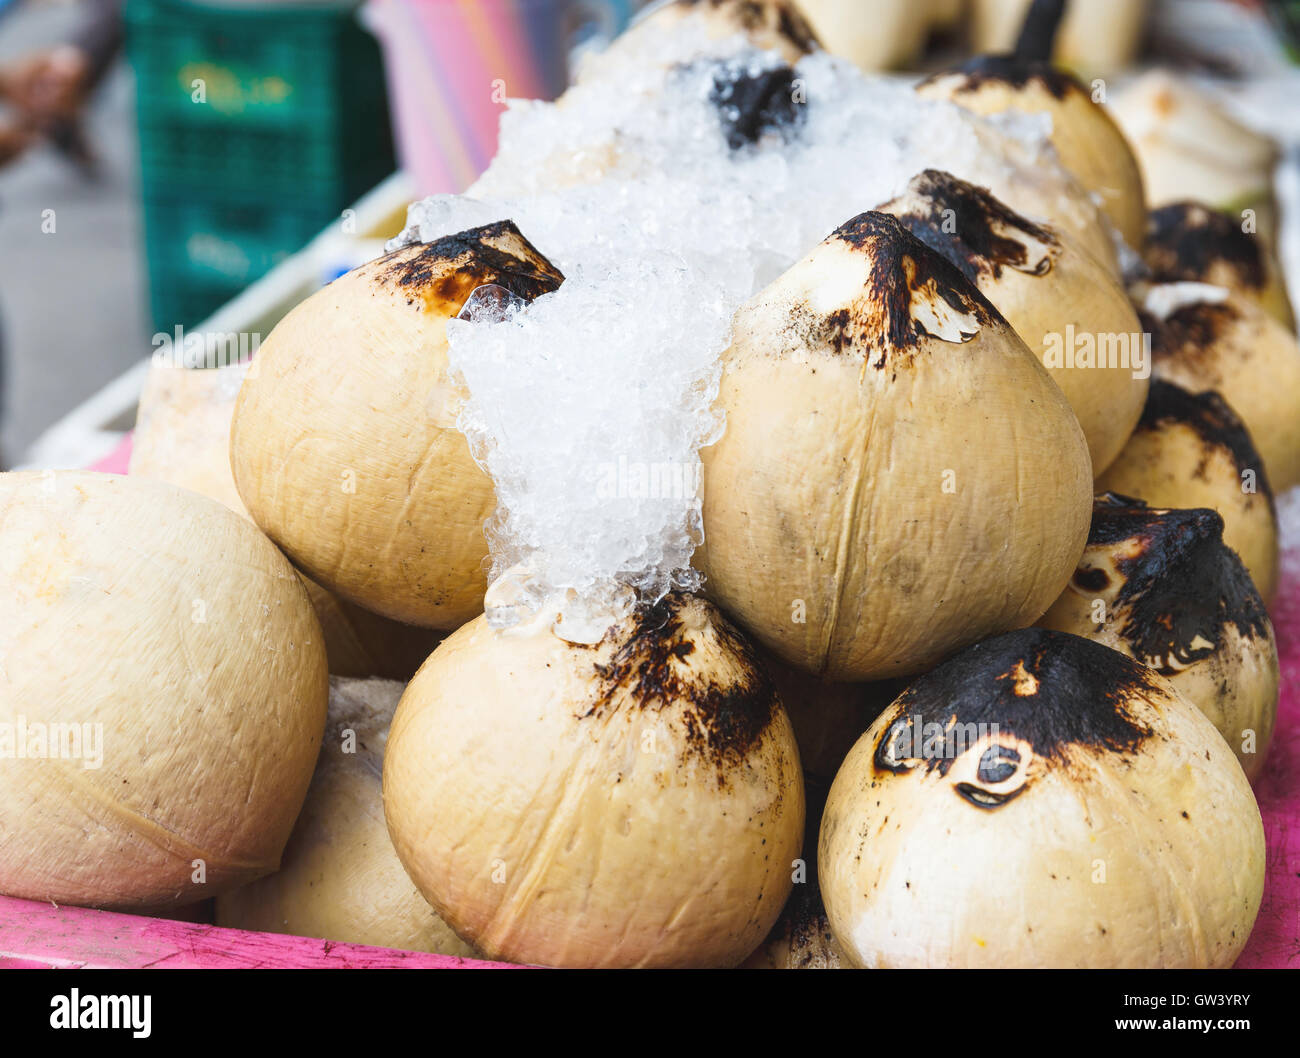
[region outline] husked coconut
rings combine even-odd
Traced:
[[[130,474],[167,482],[212,498],[252,520],[236,489],[230,465],[230,433],[236,398],[250,366],[249,362],[200,370],[182,368],[163,363],[151,366],[140,400],[130,463]],[[308,578],[301,577],[322,628],[331,673],[356,677],[375,675],[398,679],[409,678],[433,649],[439,636],[433,632],[392,621],[342,600]]]
[[[661,45],[665,34],[688,34],[700,38],[702,51],[711,42],[741,34],[758,49],[777,52],[789,64],[820,48],[815,31],[802,10],[803,5],[790,0],[670,0],[647,11],[600,53],[588,57],[579,70],[578,83],[623,78],[629,66],[642,67],[663,65]]]
[[[216,924],[241,929],[298,935],[342,942],[463,956],[476,954],[433,911],[406,874],[388,836],[382,800],[383,753],[391,720],[405,686],[397,681],[332,679],[329,712],[322,750],[305,802],[277,872],[218,898]]]
[[[915,673],[971,641],[1036,620],[1060,593],[1084,548],[1091,508],[1092,476],[1085,438],[1059,386],[967,277],[885,214],[868,212],[850,220],[736,314],[733,345],[725,352],[718,404],[728,419],[722,439],[702,452],[704,545],[695,558],[714,599],[767,648],[803,670],[834,680],[880,679]]]
[[[1043,626],[1084,636],[1136,659],[1156,670],[1208,717],[1236,755],[1248,778],[1253,781],[1262,769],[1271,740],[1278,703],[1279,674],[1276,644],[1264,602],[1237,554],[1224,544],[1223,519],[1213,509],[1160,510],[1133,499],[1106,493],[1096,500],[1088,547],[1067,589],[1039,623]]]
[[[859,967],[1112,968],[1230,968],[1248,940],[1262,899],[1265,853],[1262,821],[1248,781],[1233,754],[1208,719],[1161,676],[1133,659],[1090,640],[1056,631],[1029,628],[979,643],[914,681],[854,747],[832,786],[821,827],[818,868],[829,923],[848,960]]]
[[[805,787],[807,802],[807,817],[802,858],[796,862],[793,891],[770,934],[742,965],[742,969],[843,969],[849,965],[831,931],[821,897],[816,867],[816,857],[819,827],[830,783],[805,772]]]
[[[1051,140],[1063,165],[1091,193],[1098,197],[1103,209],[1127,244],[1140,250],[1145,230],[1145,202],[1141,174],[1135,157],[1124,136],[1105,108],[1094,101],[1086,88],[1073,75],[1048,63],[1001,55],[981,55],[953,70],[933,75],[918,86],[917,91],[927,98],[945,99],[981,115],[995,115],[1010,111],[1051,116]]]
[[[938,170],[927,170],[913,178],[903,195],[878,208],[897,217],[908,231],[944,257],[977,286],[1045,366],[1065,394],[1087,438],[1094,475],[1104,470],[1119,452],[1139,419],[1146,397],[1150,364],[1144,361],[1139,320],[1125,290],[1108,267],[1083,250],[1070,236],[1026,219],[980,188]],[[1082,363],[1073,348],[1082,337],[1092,341],[1096,354]]]
[[[1262,457],[1273,487],[1283,493],[1300,482],[1300,416],[1295,413],[1300,400],[1300,347],[1295,336],[1252,301],[1221,288],[1196,284],[1160,284],[1138,289],[1135,295],[1144,309],[1143,322],[1152,335],[1154,375],[1192,392],[1217,391],[1241,418]]]
[[[320,628],[293,568],[255,527],[217,502],[166,484],[117,475],[49,471],[0,474],[0,804],[0,893],[39,901],[114,908],[156,908],[197,902],[275,870],[310,782],[325,721],[329,677]]]
[[[1121,455],[1098,480],[1098,489],[1138,498],[1157,508],[1212,508],[1224,519],[1224,543],[1239,555],[1265,602],[1273,600],[1279,577],[1279,540],[1274,498],[1262,460],[1241,420],[1219,395],[1211,391],[1195,394],[1157,378],[1152,384],[1143,417]]]
[[[594,646],[566,642],[542,619],[498,632],[481,617],[447,637],[411,682],[397,710],[384,757],[384,799],[390,834],[407,872],[438,913],[465,940],[492,958],[562,967],[724,967],[738,965],[768,933],[791,889],[791,864],[800,851],[805,807],[798,755],[790,723],[756,654],[711,605],[693,596],[673,595],[618,622]]]
[[[483,525],[494,509],[494,490],[456,426],[459,392],[448,374],[447,326],[478,287],[494,286],[526,301],[556,289],[564,278],[507,220],[426,243],[404,246],[346,274],[296,307],[272,331],[257,354],[258,370],[245,381],[236,406],[231,435],[231,459],[236,485],[254,520],[308,576],[347,601],[394,620],[430,628],[452,629],[482,611],[487,549]]]
[[[1274,254],[1258,235],[1244,232],[1240,220],[1196,202],[1180,201],[1152,210],[1148,216],[1148,228],[1143,257],[1151,281],[1157,283],[1193,282],[1223,287],[1255,302],[1283,325],[1294,330],[1294,321],[1288,296]]]
[[[1137,78],[1115,95],[1108,109],[1123,130],[1138,160],[1150,208],[1191,199],[1203,203],[1234,218],[1238,224],[1249,222],[1270,246],[1277,246],[1277,206],[1273,188],[1273,173],[1281,152],[1274,140],[1241,124],[1213,97],[1186,78],[1163,70],[1153,70]]]

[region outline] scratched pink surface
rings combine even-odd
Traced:
[[[1267,872],[1262,907],[1250,940],[1236,966],[1243,968],[1300,968],[1300,549],[1284,555],[1284,575],[1272,613],[1281,661],[1282,686],[1277,726],[1264,773],[1255,785],[1264,822],[1267,851]]]
[[[0,897],[0,968],[170,968],[174,969],[271,968],[417,968],[434,969],[507,968],[502,964],[295,937],[227,929],[214,926],[65,907]]]

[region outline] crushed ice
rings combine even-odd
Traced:
[[[900,193],[914,173],[931,166],[986,184],[998,165],[1054,166],[1044,122],[1021,119],[986,122],[948,103],[920,99],[905,82],[867,78],[845,62],[817,53],[791,69],[737,37],[708,43],[675,26],[643,49],[645,59],[584,78],[559,104],[513,101],[502,119],[500,153],[469,196],[436,196],[411,206],[407,229],[390,246],[425,241],[508,217],[567,276],[563,286],[522,309],[488,291],[449,325],[451,368],[468,393],[458,419],[475,456],[495,481],[499,507],[487,528],[494,584],[487,601],[488,619],[500,628],[528,619],[545,606],[561,613],[616,614],[626,608],[630,590],[648,599],[701,586],[689,560],[701,539],[699,450],[719,437],[724,424],[712,407],[734,310],[847,219]],[[763,108],[751,123],[759,132],[752,144],[735,135],[745,91]],[[773,84],[797,94],[795,112],[771,96]],[[734,86],[748,78],[756,89],[727,89],[720,109],[719,84]]]

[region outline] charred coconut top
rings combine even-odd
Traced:
[[[997,279],[1004,267],[1040,277],[1050,270],[1060,245],[1054,233],[1009,209],[984,188],[965,182],[941,170],[928,169],[914,177],[903,195],[880,208],[896,216],[903,227],[958,268],[974,283],[984,274]]]
[[[1131,755],[1153,733],[1132,715],[1131,698],[1160,691],[1149,668],[1107,647],[1064,632],[1029,627],[976,644],[912,682],[895,705],[896,719],[884,729],[874,752],[876,772],[903,773],[920,766],[945,776],[968,750],[981,753],[971,782],[959,784],[956,792],[975,807],[994,809],[1024,790],[1033,757],[1068,766],[1074,753]],[[937,732],[941,740],[956,739],[956,752],[926,745]]]
[[[1138,313],[1144,329],[1152,334],[1152,353],[1156,362],[1176,358],[1205,367],[1212,365],[1218,358],[1214,347],[1240,319],[1240,313],[1229,301],[1196,300],[1179,306],[1162,318],[1144,310]]]
[[[601,717],[624,702],[640,710],[685,709],[688,747],[690,752],[717,765],[721,784],[725,769],[740,765],[769,728],[780,704],[776,689],[752,646],[709,604],[697,598],[673,592],[654,605],[641,605],[629,618],[614,625],[594,647],[573,647],[595,652],[596,696],[583,717]],[[735,678],[728,680],[693,664],[698,634],[704,624],[703,617],[716,636],[720,650],[734,661]]]
[[[1258,490],[1266,499],[1270,507],[1274,508],[1274,498],[1262,460],[1243,422],[1217,392],[1210,391],[1194,394],[1173,383],[1153,377],[1138,430],[1155,430],[1174,424],[1182,424],[1193,430],[1206,449],[1207,457],[1213,450],[1220,450],[1229,457],[1239,477],[1247,470],[1253,473]]]
[[[950,78],[956,78],[955,91],[959,93],[977,92],[989,84],[1004,84],[1016,89],[1039,87],[1058,100],[1065,100],[1072,92],[1087,96],[1086,89],[1073,75],[1045,61],[1023,59],[1011,54],[977,56],[951,69],[933,75],[922,82],[922,87]]]
[[[1211,275],[1215,269],[1228,269],[1238,287],[1262,291],[1267,281],[1264,259],[1257,238],[1241,230],[1240,225],[1230,217],[1196,202],[1185,201],[1164,206],[1149,213],[1144,258],[1153,282],[1213,282]]]
[[[766,134],[776,134],[788,142],[806,116],[806,110],[795,98],[795,71],[787,64],[759,71],[734,63],[725,63],[714,76],[710,99],[716,108],[729,146],[733,151],[758,143]]]
[[[1269,624],[1264,604],[1239,557],[1223,543],[1223,518],[1210,509],[1164,510],[1148,508],[1142,501],[1106,494],[1096,502],[1087,550],[1073,583],[1084,591],[1104,592],[1110,600],[1109,617],[1140,660],[1165,675],[1171,675],[1220,649],[1226,628],[1232,624],[1243,638],[1268,638]]]
[[[959,270],[905,229],[894,216],[869,210],[838,227],[826,242],[842,244],[865,258],[866,269],[862,290],[852,303],[825,316],[820,336],[837,354],[848,349],[878,352],[870,366],[884,370],[896,356],[916,350],[928,336],[962,343],[974,337],[980,326],[1002,318],[999,313]]]
[[[814,31],[796,5],[787,0],[675,0],[680,7],[706,9],[732,21],[739,30],[754,34],[766,31],[780,36],[799,52],[807,54],[819,49],[821,45]]]
[[[408,304],[420,303],[424,311],[455,317],[475,289],[486,284],[498,285],[526,302],[557,289],[565,278],[522,234],[512,220],[505,220],[447,236],[430,243],[417,243],[394,250],[366,266],[380,282],[406,292]]]

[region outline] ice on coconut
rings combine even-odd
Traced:
[[[499,159],[471,196],[436,196],[413,206],[399,243],[434,239],[464,228],[510,217],[568,278],[560,288],[525,307],[481,290],[449,328],[450,364],[464,391],[459,423],[495,485],[499,508],[488,530],[494,585],[487,599],[488,618],[499,627],[563,614],[564,636],[598,636],[635,601],[700,586],[689,560],[700,539],[699,452],[723,428],[712,406],[734,310],[846,219],[898,194],[919,169],[933,166],[995,189],[1032,216],[1042,216],[1058,184],[1041,120],[988,122],[945,102],[924,100],[898,82],[867,78],[849,64],[819,52],[793,66],[736,38],[692,47],[690,62],[632,71],[628,91],[611,92],[608,85],[578,85],[558,103],[514,104],[503,120]],[[1044,188],[1028,206],[1007,189]]]

